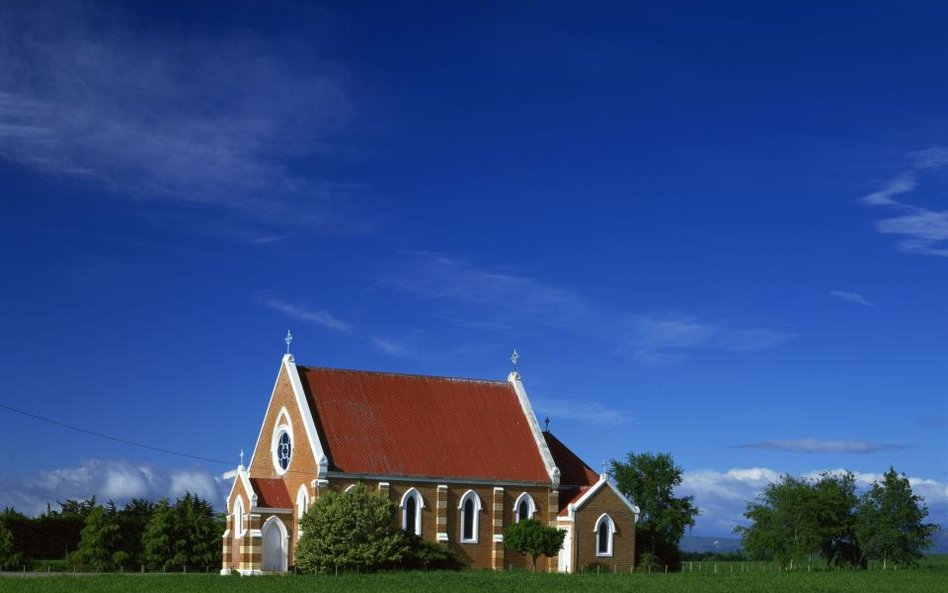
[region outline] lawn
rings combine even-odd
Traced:
[[[942,565],[912,570],[889,571],[768,573],[713,573],[568,575],[515,572],[500,573],[473,571],[457,573],[389,573],[372,575],[223,577],[214,575],[151,574],[139,575],[118,574],[102,575],[0,576],[0,591],[7,593],[25,592],[104,593],[133,591],[145,593],[157,593],[182,591],[258,593],[334,593],[420,593],[450,591],[454,593],[537,592],[616,593],[626,591],[638,593],[737,593],[746,592],[781,593],[893,593],[933,593],[948,590],[948,571]]]

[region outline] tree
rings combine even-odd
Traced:
[[[14,537],[12,532],[6,525],[4,521],[0,520],[0,570],[5,570],[10,569],[17,565],[21,562],[22,556],[16,549],[14,542]]]
[[[828,566],[835,564],[848,564],[854,566],[863,566],[864,562],[856,534],[856,508],[859,499],[856,493],[856,483],[854,475],[848,471],[841,474],[825,472],[812,484],[812,504],[815,515],[820,551]]]
[[[666,453],[657,454],[649,453],[636,454],[630,451],[624,462],[612,460],[610,472],[619,490],[640,508],[640,514],[636,526],[637,554],[647,552],[662,559],[663,563],[675,563],[678,553],[677,546],[687,527],[694,526],[699,510],[694,504],[692,496],[678,497],[674,496],[674,489],[681,484],[682,469],[675,465],[672,456]]]
[[[522,554],[530,554],[535,572],[537,560],[540,556],[552,557],[557,554],[562,547],[566,533],[554,527],[544,525],[539,521],[532,519],[526,519],[508,526],[504,531],[504,542],[506,546]]]
[[[820,551],[820,533],[811,485],[806,480],[784,475],[779,481],[769,484],[758,497],[758,502],[749,503],[744,516],[751,521],[751,525],[738,527],[734,530],[742,536],[742,548],[753,558],[775,559],[783,568],[792,568],[793,562],[804,559]]]
[[[173,515],[169,502],[166,498],[159,501],[155,508],[142,536],[143,561],[151,568],[161,568],[173,565],[175,550],[175,533]]]
[[[78,548],[69,557],[71,563],[87,567],[95,571],[108,571],[117,568],[126,560],[126,554],[117,549],[119,538],[119,526],[113,514],[107,513],[104,507],[97,505],[87,515]]]
[[[221,547],[220,543],[224,528],[222,517],[216,516],[210,503],[188,492],[172,506],[167,499],[162,499],[155,508],[142,535],[143,560],[152,568],[168,568],[186,566],[208,566],[218,564],[221,558]]]
[[[303,572],[328,572],[354,569],[372,571],[396,566],[405,560],[409,551],[408,540],[402,532],[393,527],[397,506],[382,494],[368,491],[360,482],[353,487],[343,494],[331,492],[321,495],[301,520],[303,534],[296,547],[296,567]]]
[[[855,532],[860,542],[863,553],[869,558],[880,560],[885,568],[890,561],[901,565],[914,565],[923,555],[923,551],[932,545],[932,537],[937,530],[937,525],[923,523],[928,511],[921,498],[913,493],[908,479],[891,468],[885,473],[881,482],[874,482],[869,490],[861,497],[856,514]]]

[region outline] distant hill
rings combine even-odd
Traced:
[[[737,552],[741,550],[740,540],[736,538],[695,536],[685,535],[682,540],[680,546],[681,550],[687,552]],[[942,527],[933,538],[933,546],[927,553],[934,554],[948,554],[948,529]]]
[[[740,551],[741,547],[740,539],[723,537],[709,537],[685,535],[680,544],[680,549],[685,552],[709,552],[730,553]]]

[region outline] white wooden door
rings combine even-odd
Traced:
[[[568,573],[572,572],[572,538],[571,529],[568,527],[558,527],[566,533],[562,547],[558,555],[558,571],[561,572]]]

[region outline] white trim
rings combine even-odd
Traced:
[[[556,465],[539,425],[538,421],[521,380],[519,373],[515,371],[510,373],[507,380],[513,387],[531,431],[536,445],[549,475],[551,484],[554,489],[559,486],[561,473]]]
[[[287,572],[289,544],[288,540],[289,536],[286,528],[282,521],[275,516],[271,516],[265,521],[260,530],[262,541],[260,545],[261,555],[260,566],[263,567],[265,562],[264,555],[266,551],[266,541],[262,534],[268,529],[268,525],[276,524],[282,537],[281,548],[282,560],[278,569],[279,572]]]
[[[520,517],[519,510],[521,502],[527,502],[527,519],[532,519],[536,511],[536,505],[534,500],[528,492],[524,492],[519,495],[514,504],[514,523],[520,522]]]
[[[482,508],[481,500],[478,494],[473,490],[467,490],[460,499],[458,508],[460,515],[460,542],[463,544],[477,544],[479,532],[479,515]],[[465,516],[464,506],[469,499],[473,500],[472,533],[473,538],[464,538]]]
[[[339,471],[329,471],[324,475],[328,478],[335,478],[350,479],[360,481],[420,482],[442,484],[447,479],[453,484],[476,485],[488,487],[494,485],[523,488],[540,486],[549,487],[550,482],[531,482],[496,480],[488,478],[451,478],[444,476],[417,476],[382,474],[350,473]]]
[[[251,456],[248,467],[252,467],[257,453],[256,445],[259,445],[266,427],[267,413],[271,408],[280,379],[280,374],[286,367],[285,362],[288,355],[284,355],[281,365],[274,383],[266,409],[261,422],[261,427],[259,431],[254,450]]]
[[[436,539],[439,542],[447,542],[449,541],[449,537],[447,533],[445,532],[437,532]]]
[[[268,514],[272,513],[281,514],[293,514],[294,509],[290,508],[284,508],[262,507],[253,507],[252,512],[260,514]]]
[[[596,535],[595,541],[596,557],[612,557],[614,550],[614,537],[616,529],[614,520],[606,513],[602,513],[597,519],[594,531]],[[608,531],[607,538],[607,549],[604,553],[600,548],[600,536],[599,531],[604,522]]]
[[[568,504],[568,516],[570,520],[574,519],[575,511],[579,510],[589,499],[605,486],[611,488],[621,501],[631,510],[634,515],[633,521],[637,522],[640,509],[630,501],[610,482],[604,473],[598,482],[577,500]]]
[[[271,432],[271,456],[274,469],[278,475],[282,476],[289,471],[295,456],[296,442],[291,419],[285,407],[281,407]],[[290,440],[290,452],[286,470],[280,467],[277,447],[280,438],[285,431]]]
[[[298,537],[302,536],[301,522],[304,514],[309,510],[309,493],[305,484],[301,484],[297,492],[296,498],[295,511],[297,525]]]
[[[424,501],[419,491],[412,487],[405,492],[402,497],[399,506],[402,510],[401,515],[401,528],[408,531],[407,518],[407,514],[406,503],[409,497],[415,498],[415,525],[412,526],[412,532],[418,536],[422,536],[422,514],[421,510],[425,507]]]
[[[348,493],[355,487],[356,483],[352,483],[354,484],[351,484],[344,489],[343,493]]]
[[[285,372],[295,397],[301,421],[307,434],[307,438],[318,468],[317,477],[323,477],[328,469],[328,459],[323,451],[299,376],[299,372],[292,354],[286,354],[282,357],[280,372]],[[266,409],[270,410],[280,378],[279,371]],[[267,414],[264,414],[257,441],[259,445],[266,425]],[[251,457],[249,468],[253,465],[257,452],[256,447]]]
[[[505,540],[503,534],[495,534],[493,537],[493,541],[496,543],[501,543]]]
[[[238,494],[235,498],[231,511],[235,519],[234,526],[235,538],[243,537],[246,532],[244,525],[244,517],[246,509],[245,509],[242,497]]]
[[[291,354],[285,354],[283,360],[283,364],[287,371],[292,388],[295,395],[303,424],[318,468],[317,477],[323,477],[328,470],[328,459],[322,447],[306,397],[295,361]]]

